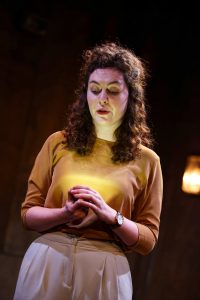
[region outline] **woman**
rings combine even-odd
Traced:
[[[130,50],[113,43],[105,43],[86,51],[83,56],[84,61],[80,76],[81,80],[78,98],[71,110],[65,130],[54,133],[47,139],[37,157],[29,179],[26,197],[22,205],[22,219],[25,226],[29,229],[43,234],[33,242],[25,254],[20,271],[14,298],[16,300],[27,300],[40,299],[57,300],[68,299],[77,300],[96,299],[112,300],[119,299],[128,300],[132,299],[132,282],[129,266],[125,255],[125,251],[135,251],[144,255],[148,254],[154,247],[158,238],[162,196],[162,176],[159,158],[155,152],[149,148],[152,142],[149,129],[146,123],[146,118],[144,90],[146,74],[142,61]]]

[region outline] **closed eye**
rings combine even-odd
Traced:
[[[107,89],[107,93],[113,95],[117,95],[121,92],[119,90],[113,89]]]
[[[118,95],[119,93],[119,91],[112,91],[108,90],[107,92],[112,95]]]
[[[101,91],[101,90],[91,90],[92,93],[96,95],[97,95],[102,92]]]

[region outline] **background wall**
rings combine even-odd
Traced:
[[[0,178],[1,182],[0,193],[0,300],[8,300],[12,299],[21,260],[26,249],[37,234],[23,230],[20,219],[20,206],[26,190],[26,182],[36,155],[48,135],[64,126],[66,108],[74,100],[74,93],[77,83],[82,51],[100,41],[116,39],[134,50],[137,55],[148,61],[151,74],[147,90],[148,103],[150,107],[150,121],[156,141],[155,150],[161,158],[164,182],[164,192],[159,241],[153,252],[145,257],[135,254],[128,255],[133,275],[134,285],[134,300],[200,300],[199,284],[200,272],[200,217],[200,198],[184,194],[181,190],[181,181],[187,155],[200,153],[200,122],[199,113],[200,109],[199,92],[199,59],[197,10],[192,1],[185,6],[167,2],[162,3],[133,1],[133,9],[129,7],[128,1],[102,1],[98,3],[89,0],[81,1],[0,1],[0,150]]]

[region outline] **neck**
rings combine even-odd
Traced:
[[[95,127],[96,134],[98,138],[103,139],[109,141],[115,142],[116,139],[114,135],[115,130],[118,128],[119,124],[114,124],[107,126],[109,125],[95,124],[94,123]]]

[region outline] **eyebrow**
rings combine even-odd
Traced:
[[[120,84],[120,82],[116,80],[116,81],[109,82],[109,85],[114,84]],[[97,82],[93,80],[88,83],[90,84],[92,83],[99,84],[99,82]]]

